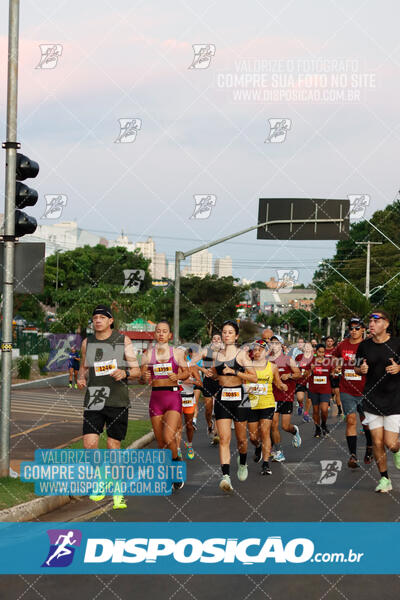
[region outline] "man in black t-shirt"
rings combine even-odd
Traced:
[[[356,373],[365,375],[366,379],[364,391],[363,410],[365,417],[364,424],[368,424],[372,437],[374,455],[381,477],[375,492],[388,492],[392,490],[392,485],[387,470],[386,447],[393,453],[395,466],[400,469],[400,444],[399,440],[400,424],[400,339],[391,337],[387,330],[389,326],[390,319],[385,311],[376,311],[369,316],[369,327],[372,337],[361,342],[356,353]]]

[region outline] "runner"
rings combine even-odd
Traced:
[[[400,445],[399,441],[400,421],[400,339],[391,336],[388,330],[390,319],[386,312],[381,309],[369,315],[369,328],[373,338],[362,341],[357,349],[355,373],[365,376],[363,407],[365,417],[364,424],[368,424],[372,437],[374,457],[381,477],[378,485],[375,489],[376,492],[386,493],[392,490],[392,486],[387,467],[386,448],[393,453],[395,467],[400,468]]]
[[[266,341],[269,345],[269,343],[273,335],[273,331],[271,327],[269,326],[268,326],[263,330],[262,335],[262,339]]]
[[[202,391],[204,400],[205,412],[205,417],[207,425],[207,429],[211,444],[215,445],[219,440],[213,419],[213,415],[214,399],[220,387],[217,381],[213,377],[213,372],[212,370],[214,353],[222,349],[222,341],[219,333],[215,333],[212,337],[210,345],[208,347],[204,348],[201,354],[202,366],[199,366],[200,371],[204,374],[202,385]]]
[[[297,345],[291,347],[289,354],[292,358],[296,360],[297,356],[298,356],[304,353],[304,348],[305,342],[304,338],[300,337],[298,340]]]
[[[309,416],[309,412],[311,405],[311,401],[308,394],[308,379],[311,372],[310,369],[310,365],[314,357],[314,351],[310,342],[304,343],[304,353],[298,355],[295,359],[301,373],[301,378],[297,380],[295,389],[297,401],[299,405],[298,412],[299,417],[303,413],[303,422],[311,422],[311,417]]]
[[[159,448],[167,448],[171,450],[173,462],[182,459],[178,456],[177,435],[181,426],[182,402],[177,380],[185,381],[189,376],[186,358],[186,351],[169,346],[169,342],[172,337],[169,321],[162,320],[156,324],[155,335],[156,344],[152,349],[148,349],[143,357],[142,368],[142,381],[152,385],[149,407],[149,413],[155,437]],[[184,481],[173,483],[174,489],[179,489],[183,487]]]
[[[328,411],[330,398],[332,392],[330,380],[330,375],[332,371],[332,361],[331,357],[325,357],[325,346],[319,343],[316,348],[316,355],[311,364],[311,374],[309,380],[309,394],[313,408],[313,418],[315,425],[315,430],[314,437],[318,438],[329,433],[327,426]]]
[[[339,360],[339,364],[335,372],[341,372],[340,385],[340,392],[341,400],[346,420],[346,438],[350,455],[348,462],[348,467],[354,469],[360,468],[357,458],[357,412],[361,409],[365,379],[362,375],[356,374],[354,370],[356,353],[359,345],[364,339],[365,326],[361,319],[353,316],[348,322],[349,334],[349,338],[344,339],[336,348],[334,354]],[[372,439],[368,426],[363,425],[363,429],[366,437],[367,445],[364,460],[364,464],[370,464],[373,458],[372,449]]]
[[[255,368],[257,376],[257,383],[252,383],[248,384],[249,389],[250,407],[248,419],[248,426],[250,441],[256,446],[255,455],[255,461],[259,463],[262,454],[263,463],[261,471],[261,475],[271,475],[272,473],[269,463],[269,459],[271,451],[271,429],[272,421],[275,411],[275,400],[273,392],[273,384],[282,391],[288,391],[288,386],[281,381],[278,368],[275,364],[267,360],[266,349],[268,345],[266,341],[262,339],[255,342],[253,350],[253,367]]]
[[[105,425],[107,430],[107,449],[120,449],[121,441],[125,438],[128,424],[129,396],[128,392],[127,381],[140,376],[140,370],[131,341],[128,337],[114,330],[114,319],[110,308],[105,305],[99,305],[94,309],[92,318],[94,333],[83,340],[81,348],[81,361],[77,383],[79,389],[86,389],[84,404],[85,408],[83,418],[83,445],[85,449],[98,449],[99,439]],[[127,508],[123,495],[114,495],[114,509],[120,509]],[[91,495],[90,500],[97,501],[102,500],[106,495]]]
[[[343,416],[343,412],[340,397],[340,376],[337,376],[333,370],[331,377],[330,375],[330,380],[332,392],[332,398],[335,403],[337,407],[337,417]],[[331,336],[327,336],[325,342],[325,356],[330,357],[334,355],[335,351],[335,339]]]
[[[230,458],[231,424],[233,420],[239,450],[237,474],[239,481],[245,481],[248,475],[247,458],[247,410],[240,408],[244,400],[242,382],[247,381],[257,383],[257,376],[247,352],[239,349],[236,344],[239,336],[239,328],[236,321],[227,321],[223,324],[222,333],[223,349],[214,354],[214,360],[212,369],[214,376],[218,378],[220,388],[217,393],[215,401],[215,419],[220,440],[219,445],[219,453],[222,472],[222,477],[219,486],[224,492],[233,492],[230,476]]]
[[[196,402],[194,391],[196,386],[201,388],[201,381],[198,366],[190,364],[190,353],[187,357],[188,360],[187,365],[189,373],[189,377],[184,381],[179,381],[181,397],[182,399],[182,410],[185,424],[187,440],[185,443],[186,455],[189,460],[193,460],[195,456],[192,443],[195,429],[193,421],[194,421]],[[177,444],[178,448],[178,455],[180,449],[182,430],[182,424],[180,425]],[[179,347],[185,352],[185,347]]]
[[[78,387],[77,382],[80,363],[80,359],[79,352],[75,345],[73,345],[70,350],[68,362],[69,380],[69,388],[72,388],[73,380],[75,378],[75,384],[74,386],[76,390]]]
[[[287,385],[287,390],[282,390],[273,384],[273,391],[276,403],[275,412],[273,416],[272,427],[272,440],[274,448],[272,455],[274,461],[279,462],[283,462],[285,458],[280,445],[281,440],[279,428],[279,420],[281,415],[281,426],[283,430],[289,433],[293,436],[292,441],[293,446],[297,447],[301,447],[301,439],[298,426],[291,424],[291,417],[293,410],[294,397],[296,382],[301,376],[300,370],[294,360],[288,356],[283,354],[282,349],[284,342],[282,336],[274,335],[271,339],[271,353],[268,358],[277,366],[281,381]]]

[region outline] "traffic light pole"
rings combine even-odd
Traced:
[[[6,150],[5,195],[4,226],[4,261],[2,311],[2,337],[1,350],[2,354],[0,432],[0,477],[9,476],[10,419],[11,397],[12,345],[13,297],[14,264],[15,202],[17,145],[17,108],[18,74],[19,10],[19,0],[9,0],[8,72],[7,95],[7,122],[6,141],[3,145]]]
[[[194,254],[213,246],[224,242],[259,228],[270,224],[270,222],[268,221],[245,229],[235,233],[205,244],[187,252],[176,251],[175,256],[175,285],[174,308],[174,322],[173,329],[174,343],[179,343],[180,300],[180,265],[181,261]]]

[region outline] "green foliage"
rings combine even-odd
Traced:
[[[48,362],[49,357],[49,353],[42,353],[38,355],[38,365],[40,374],[43,375],[47,373],[46,369],[45,368]]]
[[[32,357],[30,356],[23,356],[18,359],[17,360],[17,377],[20,379],[30,379],[32,363]]]

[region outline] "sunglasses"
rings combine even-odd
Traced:
[[[380,316],[382,315],[376,314],[371,314],[369,317],[370,320],[380,320],[380,319],[384,320],[384,317]]]
[[[355,330],[359,331],[361,328],[360,326],[353,326],[355,327],[350,327],[350,331]]]

